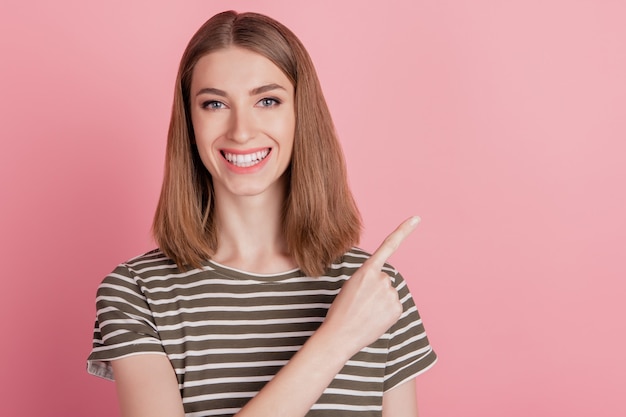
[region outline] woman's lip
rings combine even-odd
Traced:
[[[272,148],[268,147],[263,148],[259,148],[243,150],[223,149],[219,151],[227,168],[232,172],[239,174],[252,174],[262,169],[267,163],[271,156]]]
[[[236,149],[224,148],[220,149],[220,153],[228,153],[240,155],[252,154],[261,151],[267,150],[271,150],[271,147],[257,147],[259,148],[246,149],[244,150],[240,149]]]

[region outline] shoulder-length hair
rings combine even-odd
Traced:
[[[196,147],[190,113],[190,88],[193,69],[200,58],[214,51],[232,46],[243,48],[262,55],[279,67],[294,85],[295,95],[296,124],[292,160],[286,172],[288,187],[283,212],[283,229],[288,251],[303,272],[311,276],[320,276],[330,264],[359,242],[362,221],[348,185],[344,157],[311,58],[298,38],[282,24],[264,15],[228,11],[213,16],[192,37],[182,57],[177,77],[166,151],[164,180],[153,224],[153,235],[161,250],[182,268],[197,267],[215,253],[218,243],[214,214],[214,196],[211,176],[202,163]]]

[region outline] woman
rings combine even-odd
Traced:
[[[168,139],[164,183],[152,229],[159,248],[122,264],[104,280],[98,291],[94,347],[87,364],[92,374],[115,379],[123,416],[396,416],[416,416],[414,377],[436,362],[404,280],[385,261],[417,224],[417,217],[405,221],[372,256],[354,247],[360,235],[360,218],[347,184],[343,158],[311,59],[298,39],[284,26],[262,14],[225,12],[212,17],[193,36],[180,62]]]

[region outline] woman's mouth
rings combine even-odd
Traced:
[[[268,148],[250,153],[237,153],[237,154],[224,151],[221,151],[222,156],[231,164],[235,165],[235,166],[244,168],[253,166],[259,163],[265,159],[270,152],[272,148]]]

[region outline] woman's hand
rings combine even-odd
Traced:
[[[377,339],[396,322],[402,311],[396,290],[392,287],[389,276],[381,271],[384,264],[419,222],[419,218],[413,217],[404,222],[388,236],[379,248],[345,284],[331,306],[324,322],[295,355],[259,393],[235,415],[239,417],[287,417],[304,416],[310,409],[351,356]]]
[[[392,286],[391,279],[382,269],[386,261],[398,248],[404,239],[414,230],[420,219],[416,217],[412,217],[403,222],[397,229],[388,236],[376,251],[357,271],[344,285],[329,310],[320,331],[329,332],[334,335],[331,339],[337,343],[337,349],[350,357],[366,346],[374,342],[390,328],[399,318],[402,312],[402,307],[396,289]]]

